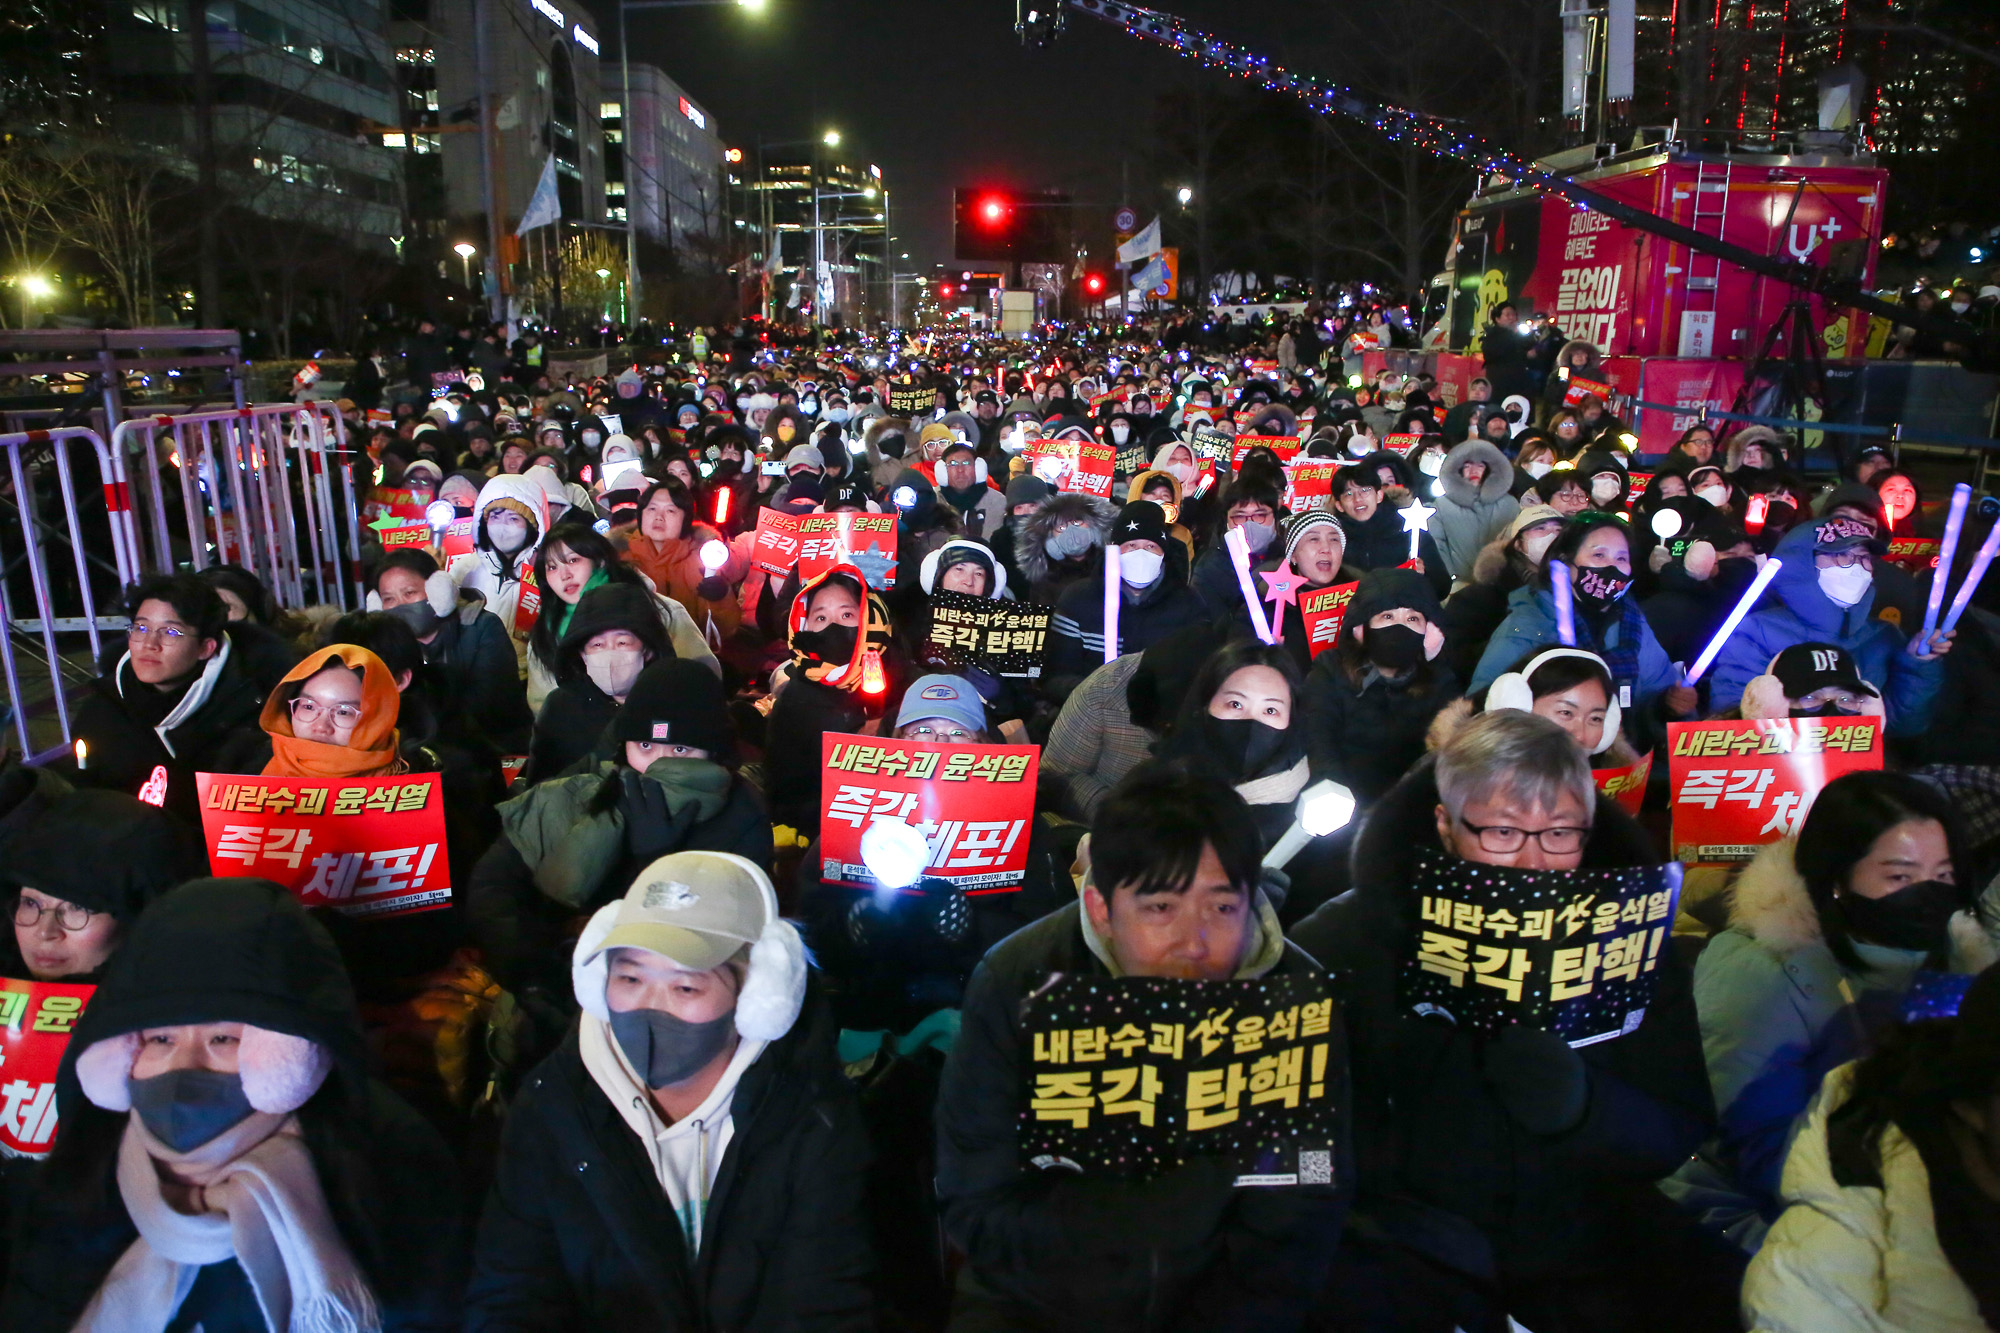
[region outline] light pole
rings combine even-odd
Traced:
[[[618,34],[621,86],[620,109],[622,159],[624,163],[627,259],[626,289],[631,313],[636,312],[641,296],[641,284],[636,245],[635,175],[633,149],[635,119],[626,25],[626,11],[732,5],[754,14],[762,14],[767,0],[618,0]],[[669,206],[668,245],[673,242]]]
[[[473,291],[470,276],[469,260],[477,251],[471,243],[461,242],[454,246],[454,250],[462,260],[462,278],[469,292]]]

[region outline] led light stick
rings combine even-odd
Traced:
[[[1971,495],[1971,486],[1965,482],[1955,485],[1928,598],[1925,618],[1918,642],[1927,645],[1937,627],[1945,589],[1953,562]]]
[[[1262,643],[1269,645],[1278,642],[1271,632],[1260,601],[1254,591],[1250,575],[1250,556],[1244,531],[1240,527],[1230,529],[1225,537],[1225,543],[1231,557],[1240,591],[1248,609],[1252,628]]]
[[[1714,661],[1724,644],[1757,602],[1783,565],[1781,560],[1772,557],[1766,561],[1742,597],[1684,677],[1683,684],[1690,686],[1696,683]]]
[[[1314,838],[1335,832],[1349,822],[1356,808],[1355,798],[1347,787],[1330,780],[1323,780],[1306,789],[1299,798],[1296,818],[1263,859],[1262,866],[1280,870]]]
[[[1571,569],[1564,561],[1556,560],[1549,563],[1552,596],[1559,640],[1565,646],[1574,647],[1576,643],[1574,621],[1574,600]]]
[[[1431,517],[1435,511],[1434,507],[1425,505],[1419,497],[1401,511],[1401,518],[1410,537],[1410,559],[1414,560],[1419,557],[1421,534],[1426,531]]]
[[[1306,585],[1307,579],[1296,573],[1286,561],[1272,571],[1258,573],[1267,588],[1266,599],[1275,604],[1271,622],[1273,642],[1281,640],[1284,617],[1284,608],[1287,604],[1296,605],[1297,591]]]
[[[1948,632],[1954,630],[1972,595],[2000,547],[2000,522],[1996,522],[1977,552],[1965,580],[1949,608],[1941,628]],[[1945,567],[1940,559],[1940,573]]]
[[[1120,545],[1113,543],[1105,546],[1104,575],[1103,642],[1104,661],[1109,663],[1118,656],[1119,622],[1121,595]]]

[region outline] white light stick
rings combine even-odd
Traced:
[[[1231,556],[1241,594],[1248,608],[1251,624],[1260,641],[1268,645],[1276,642],[1253,586],[1250,573],[1250,555],[1243,530],[1239,527],[1230,529],[1225,536],[1225,544]]]
[[[1714,661],[1725,643],[1754,606],[1783,565],[1782,559],[1772,558],[1766,561],[1747,590],[1685,676],[1683,685],[1693,686]]]
[[[1121,580],[1120,559],[1121,549],[1118,543],[1110,543],[1105,548],[1104,572],[1103,649],[1104,661],[1108,663],[1118,657],[1119,617],[1122,598],[1120,586]]]
[[[1348,788],[1330,780],[1323,780],[1306,789],[1299,798],[1296,819],[1266,854],[1261,863],[1267,868],[1281,869],[1315,838],[1337,831],[1351,821],[1357,802]]]
[[[1954,630],[1973,594],[2000,546],[2000,522],[1996,522],[1979,549],[1965,579],[1947,613],[1941,628],[1947,632]]]
[[[876,816],[862,833],[859,847],[863,862],[872,876],[886,889],[901,889],[917,882],[929,864],[931,856],[929,845],[920,831],[902,819],[891,816]]]
[[[1435,511],[1433,507],[1425,505],[1420,498],[1416,498],[1401,511],[1401,519],[1410,537],[1410,559],[1415,560],[1419,555],[1421,535],[1427,529],[1429,520]]]
[[[1927,645],[1937,627],[1945,589],[1953,563],[1972,489],[1968,483],[1959,483],[1954,487],[1951,504],[1929,593],[1925,617],[1919,643]]]
[[[426,507],[425,516],[431,527],[440,532],[456,518],[456,509],[450,502],[440,499],[432,502]]]
[[[718,539],[711,539],[703,544],[699,553],[705,576],[712,577],[728,560],[728,547]]]
[[[1559,641],[1565,646],[1574,647],[1576,642],[1574,620],[1574,606],[1571,568],[1563,561],[1557,560],[1549,562],[1549,572]]]

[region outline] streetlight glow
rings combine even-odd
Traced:
[[[829,129],[823,136],[823,143],[829,147],[838,147],[841,142],[841,136],[838,130]]]
[[[765,8],[767,0],[736,0],[738,6],[752,13],[761,13]]]
[[[601,279],[607,279],[610,275],[610,271],[605,268],[596,268],[595,273]]]
[[[460,242],[454,246],[454,251],[463,259],[468,259],[476,253],[476,247],[466,242]]]
[[[19,277],[17,282],[26,294],[37,299],[45,298],[54,294],[54,288],[47,279],[37,274],[26,274]]]
[[[1190,203],[1193,197],[1193,193],[1190,187],[1183,186],[1178,190],[1177,197],[1180,204],[1184,207]]]

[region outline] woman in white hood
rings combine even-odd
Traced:
[[[521,475],[503,474],[490,479],[481,490],[474,509],[474,550],[453,558],[445,571],[459,588],[481,592],[489,609],[507,628],[514,645],[518,667],[525,675],[528,638],[533,626],[540,595],[533,596],[526,611],[521,607],[525,576],[531,574],[536,550],[549,525],[544,493],[538,482]]]
[[[781,918],[770,880],[747,858],[718,852],[680,852],[654,861],[622,898],[598,909],[575,947],[572,982],[583,1014],[563,1044],[529,1076],[507,1122],[495,1183],[482,1217],[464,1327],[469,1331],[566,1326],[658,1330],[864,1328],[872,1326],[872,1255],[863,1201],[868,1142],[855,1098],[836,1061],[830,1014],[808,998],[806,953],[795,927]]]

